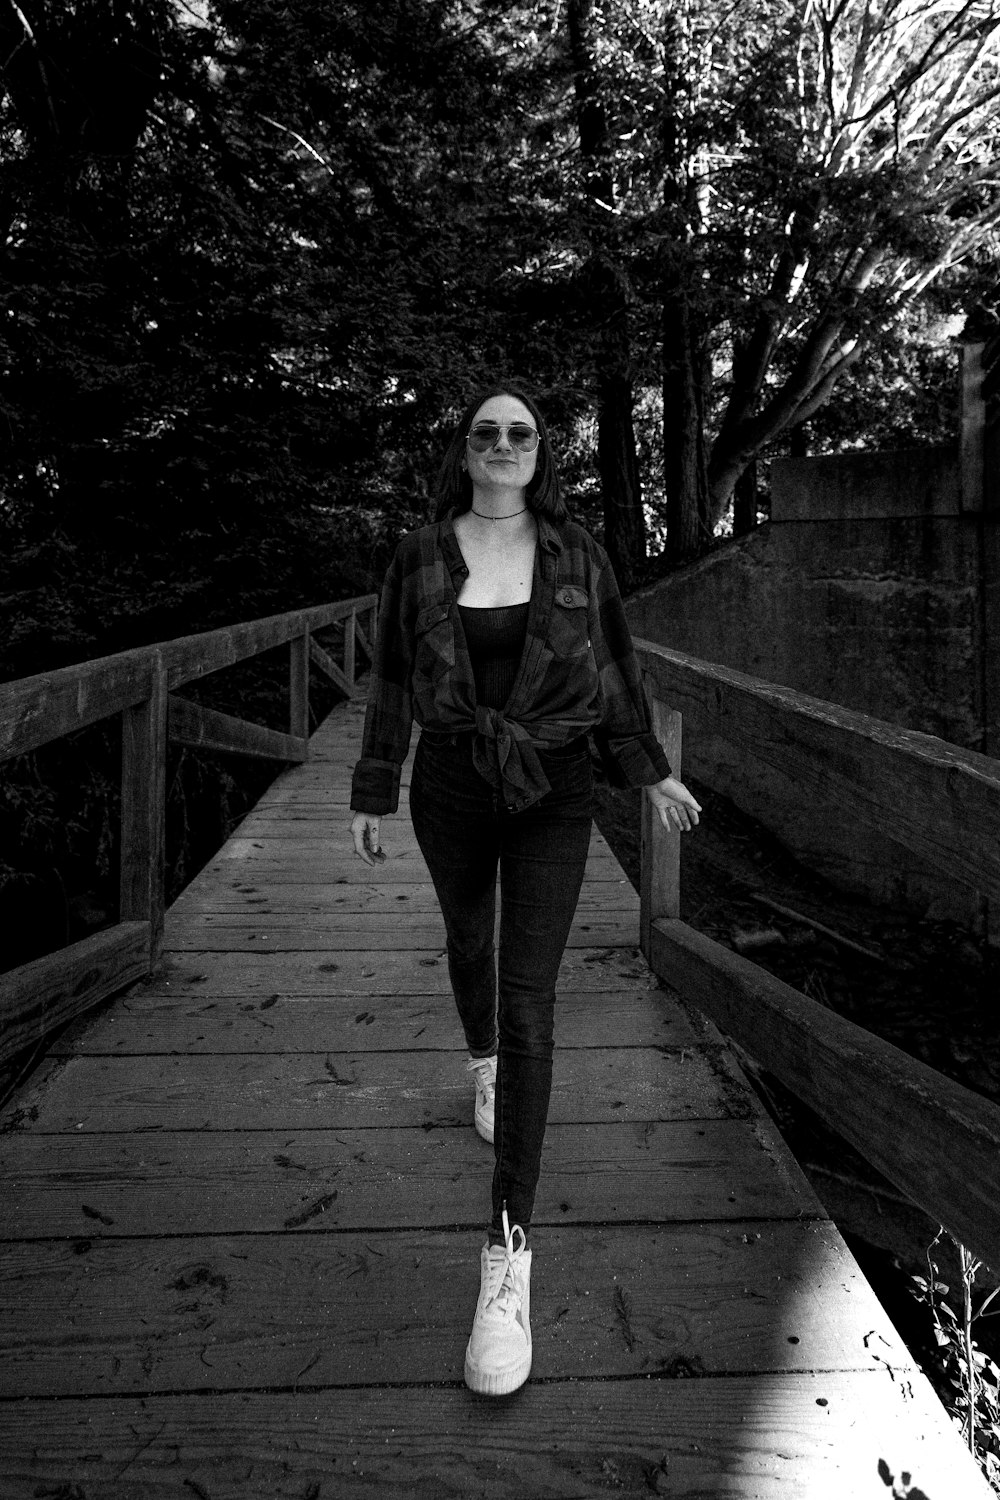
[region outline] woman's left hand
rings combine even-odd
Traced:
[[[699,823],[700,805],[682,782],[673,777],[668,777],[657,783],[648,785],[644,789],[664,828],[671,830],[688,831]]]

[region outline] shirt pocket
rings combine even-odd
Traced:
[[[590,650],[589,623],[589,594],[585,588],[571,585],[558,586],[555,594],[548,642],[554,655],[561,658],[582,656]]]
[[[451,605],[448,600],[427,605],[419,611],[415,623],[415,674],[427,680],[433,681],[455,666],[455,633],[451,618]]]

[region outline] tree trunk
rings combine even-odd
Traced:
[[[617,307],[601,341],[602,358],[598,374],[598,461],[603,501],[605,546],[611,560],[620,589],[625,593],[640,582],[646,555],[646,529],[633,421],[633,390],[628,359],[628,337],[625,306]]]
[[[601,102],[591,29],[592,0],[568,0],[567,17],[581,154],[587,167],[587,190],[591,206],[591,253],[584,272],[595,314],[594,332],[597,397],[598,464],[603,506],[605,544],[621,589],[626,592],[639,581],[646,558],[646,529],[633,418],[633,397],[626,280],[616,262],[610,206],[615,198],[611,140],[605,109]]]
[[[661,292],[663,426],[663,465],[667,528],[666,559],[673,568],[697,556],[711,538],[708,522],[708,489],[704,431],[705,388],[710,374],[703,340],[691,303],[691,288],[698,269],[689,250],[698,208],[691,186],[687,119],[686,39],[682,18],[670,7],[664,17],[664,89],[661,125],[663,161],[663,200],[666,224],[674,239],[664,241]]]
[[[757,521],[758,491],[758,474],[756,460],[752,460],[737,481],[734,489],[733,532],[734,536],[746,535],[756,527]]]
[[[704,359],[684,290],[672,273],[665,280],[663,307],[663,451],[667,530],[666,557],[672,568],[689,560],[703,550],[712,535],[707,524],[708,493],[703,424],[703,387]]]
[[[647,557],[647,536],[633,417],[634,395],[631,376],[626,308],[623,299],[613,308],[608,326],[601,332],[598,347],[597,407],[598,425],[598,461],[603,507],[605,545],[611,559],[620,589],[626,591],[638,584]]]

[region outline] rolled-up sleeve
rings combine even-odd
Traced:
[[[402,553],[397,549],[382,587],[361,754],[352,777],[351,810],[378,815],[396,812],[398,806],[401,768],[408,752],[412,729],[412,699],[413,637],[403,613]]]
[[[592,733],[611,783],[621,787],[650,785],[672,774],[669,762],[652,729],[652,718],[624,609],[610,562],[604,559],[596,578],[592,596],[591,640],[599,676],[601,699],[601,718]]]

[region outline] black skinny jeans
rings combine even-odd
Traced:
[[[468,1047],[474,1058],[498,1054],[490,1241],[502,1239],[502,1210],[527,1233],[534,1203],[551,1090],[556,979],[582,885],[590,838],[593,792],[589,750],[585,740],[541,756],[552,789],[538,802],[519,813],[508,812],[500,792],[493,789],[472,765],[472,735],[443,736],[426,729],[417,743],[409,803],[417,840],[432,878],[446,926],[449,975]],[[499,954],[494,963],[494,929],[498,865],[501,891]]]

